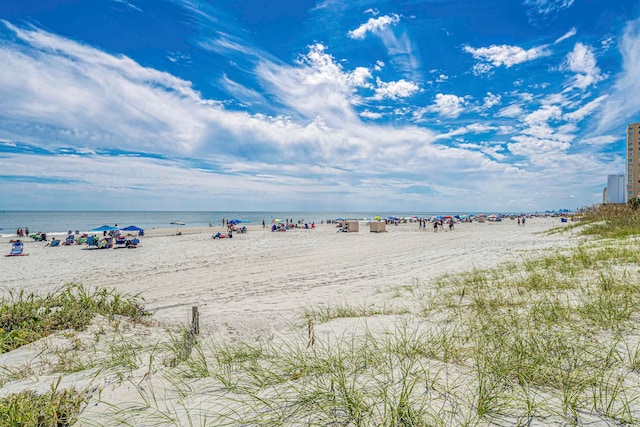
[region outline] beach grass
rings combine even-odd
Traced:
[[[608,238],[623,238],[640,234],[640,211],[631,204],[603,204],[592,208],[586,211],[582,217],[582,221],[585,225],[582,229],[582,234]]]
[[[139,296],[126,295],[104,288],[98,288],[92,289],[81,284],[70,283],[55,291],[45,295],[20,291],[10,291],[9,296],[0,300],[0,353],[10,351],[43,338],[56,331],[69,330],[83,330],[97,314],[113,319],[118,315],[136,321],[140,321],[150,314],[143,308]]]
[[[83,393],[73,389],[58,390],[57,384],[52,386],[50,391],[44,394],[39,394],[34,391],[26,390],[0,399],[0,425],[8,427],[50,427],[71,426],[77,423],[78,416],[86,404],[86,397]]]

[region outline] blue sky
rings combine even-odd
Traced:
[[[608,174],[625,173],[625,124],[640,121],[640,24],[639,0],[481,0],[365,1],[247,0],[225,1],[175,0],[38,0],[2,0],[0,12],[0,208],[58,210],[312,210],[341,211],[528,211],[579,207],[600,202]]]

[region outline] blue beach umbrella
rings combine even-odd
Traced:
[[[126,227],[121,230],[126,231],[138,231],[136,232],[145,231],[142,228],[132,225],[127,227]]]
[[[119,230],[119,228],[117,227],[106,225],[105,225],[89,230],[92,232],[97,232],[112,231]]]

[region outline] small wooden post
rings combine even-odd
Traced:
[[[194,334],[198,335],[199,333],[199,316],[198,307],[196,306],[192,306],[192,329]]]

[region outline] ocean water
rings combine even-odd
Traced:
[[[184,222],[186,227],[222,226],[222,219],[237,219],[248,220],[250,225],[261,225],[263,220],[268,223],[277,218],[282,220],[288,219],[319,223],[338,218],[366,220],[378,215],[404,217],[415,215],[419,217],[429,217],[447,212],[299,212],[274,212],[262,211],[248,212],[214,211],[209,212],[199,211],[194,212],[174,211],[13,211],[0,211],[0,233],[5,237],[15,236],[17,228],[29,228],[30,234],[38,231],[53,234],[65,234],[68,230],[85,232],[103,225],[117,225],[123,227],[134,225],[144,229],[165,228],[177,227],[170,223],[176,221]],[[457,212],[448,212],[453,216]]]

